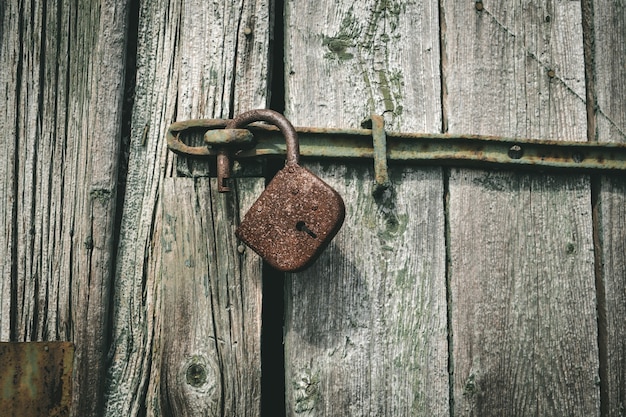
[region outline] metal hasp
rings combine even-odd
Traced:
[[[386,132],[386,158],[390,161],[436,165],[517,168],[533,168],[584,171],[626,171],[626,144],[522,139],[472,135],[427,134]],[[300,156],[307,158],[362,158],[373,159],[375,155],[373,140],[374,129],[336,129],[330,128],[296,127],[300,145]],[[174,152],[189,156],[208,156],[217,155],[217,151],[209,145],[198,147],[186,146],[179,137],[184,130],[193,129],[204,131],[224,128],[228,122],[217,118],[173,123],[167,131],[168,148]],[[252,157],[285,155],[286,150],[284,138],[274,126],[253,124],[248,127],[257,142],[254,148],[234,151],[233,156],[240,160]]]
[[[57,417],[70,416],[71,400],[71,382],[74,352],[74,345],[70,342],[38,342],[8,343],[0,343],[0,415],[9,417],[13,416],[18,417],[52,416]]]
[[[297,135],[291,123],[283,116],[276,112],[270,110],[260,109],[244,112],[228,122],[225,127],[224,131],[235,131],[255,121],[264,121],[276,125],[285,136],[287,149],[287,165],[296,165],[299,161],[299,145]],[[225,182],[230,176],[230,162],[229,155],[222,149],[218,154],[217,158],[218,192],[228,192],[230,189]],[[205,142],[210,144],[210,137],[212,132],[208,131],[205,135]]]

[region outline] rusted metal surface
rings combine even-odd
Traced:
[[[230,179],[230,152],[233,150],[248,148],[254,145],[254,138],[251,132],[245,129],[227,128],[229,129],[211,130],[207,131],[204,135],[204,139],[208,146],[218,150],[217,160],[218,192],[229,192],[230,188],[227,181]]]
[[[71,404],[71,383],[74,348],[73,344],[69,342],[31,342],[27,343],[0,343],[0,415],[10,417],[69,416]]]
[[[227,183],[230,177],[230,154],[235,151],[252,147],[255,143],[254,137],[249,130],[232,128],[232,120],[210,119],[193,119],[186,121],[173,123],[167,130],[166,136],[169,149],[178,154],[195,157],[200,157],[212,155],[217,155],[217,161],[218,191],[223,192],[231,191]],[[181,141],[179,135],[187,131],[203,131],[204,135],[205,146],[190,146]],[[229,129],[223,129],[228,125]]]
[[[619,143],[604,143],[540,140],[470,135],[453,135],[386,132],[387,160],[418,164],[518,168],[537,168],[555,170],[596,171],[626,171],[626,145]],[[365,158],[374,159],[373,129],[347,129],[296,127],[300,145],[300,156],[310,158]],[[267,156],[286,155],[286,148],[283,138],[276,127],[255,124],[248,127],[258,142],[255,148],[234,152],[234,156],[239,159]],[[172,151],[188,155],[203,156],[217,155],[217,151],[204,147],[188,147],[171,132],[181,132],[191,125],[195,128],[216,129],[226,127],[226,120],[212,120],[192,121],[173,124],[168,131],[168,146]]]
[[[373,114],[371,117],[374,160],[374,165],[375,183],[373,191],[373,195],[378,195],[390,186],[387,165],[387,142],[386,133],[384,129],[384,120],[382,116]]]
[[[304,269],[314,261],[330,242],[342,225],[345,215],[345,207],[341,196],[331,187],[311,172],[299,165],[299,145],[298,136],[293,126],[283,115],[271,110],[252,110],[238,116],[227,125],[226,129],[242,127],[257,121],[264,121],[276,125],[284,136],[287,157],[285,167],[279,171],[247,213],[236,231],[236,235],[276,269],[287,272],[294,272]]]
[[[250,131],[246,129],[216,129],[212,130],[208,130],[204,135],[204,140],[207,145],[214,148],[227,147],[231,147],[235,149],[241,149],[254,146],[254,137]]]
[[[251,123],[262,121],[276,125],[284,136],[286,143],[287,165],[297,165],[299,158],[299,147],[297,135],[291,123],[282,115],[275,111],[267,109],[256,109],[241,114],[228,122],[225,128],[228,131],[234,131],[241,130],[237,128],[244,127]],[[227,183],[230,177],[230,157],[228,152],[222,149],[218,155],[217,172],[219,192],[229,192],[230,188]],[[205,133],[205,142],[207,136]]]
[[[217,155],[218,150],[207,146],[189,146],[180,140],[180,135],[192,131],[201,131],[206,132],[207,130],[222,129],[226,126],[228,120],[218,119],[189,119],[191,120],[176,122],[171,124],[166,132],[166,136],[168,147],[171,151],[181,155],[192,156],[204,156]]]
[[[233,119],[226,125],[226,129],[233,129],[243,127],[255,122],[263,121],[275,126],[283,136],[279,141],[286,144],[286,165],[298,164],[300,155],[299,139],[296,131],[292,124],[281,114],[272,110],[264,109],[258,109],[243,113]],[[270,126],[267,127],[273,130]]]
[[[231,175],[231,163],[230,156],[228,151],[221,148],[217,156],[217,166],[218,188],[218,192],[229,192],[230,190],[229,182]]]
[[[273,267],[281,271],[292,272],[303,270],[313,263],[327,246],[339,230],[345,217],[345,206],[339,194],[327,184],[308,170],[292,162],[277,173],[261,195],[246,214],[236,233],[237,237],[248,245]]]

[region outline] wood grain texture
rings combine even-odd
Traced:
[[[601,284],[598,288],[604,298],[605,329],[601,329],[600,343],[604,344],[606,351],[605,375],[603,399],[603,409],[607,417],[623,416],[626,412],[626,330],[623,325],[626,320],[626,185],[623,174],[609,177],[602,177],[598,198],[598,234],[601,247]],[[594,28],[593,82],[597,100],[595,112],[597,129],[595,133],[599,142],[626,142],[626,76],[624,70],[626,66],[626,13],[623,2],[595,1],[593,10]]]
[[[360,123],[374,112],[385,116],[388,130],[410,130],[422,132],[439,132],[441,127],[439,63],[438,2],[398,1],[379,1],[369,0],[361,2],[325,1],[307,2],[286,1],[286,111],[294,123],[334,127],[360,127]]]
[[[319,163],[307,165],[339,191],[346,203],[347,217],[342,229],[323,255],[308,271],[287,276],[285,338],[287,415],[323,416],[341,415],[448,416],[448,396],[445,261],[442,170],[437,168],[391,167],[392,188],[377,199],[371,195],[374,175],[371,165]],[[388,130],[439,132],[441,128],[438,15],[436,2],[356,2],[330,1],[305,2],[287,1],[286,6],[286,113],[296,125],[355,127],[373,112],[385,115]]]
[[[588,184],[577,181],[533,175],[517,175],[453,169],[450,178],[450,250],[451,304],[454,353],[455,415],[597,415],[598,408],[596,323],[595,306],[589,196]],[[578,205],[566,204],[578,200]]]
[[[260,360],[261,260],[252,251],[241,246],[234,234],[236,224],[264,187],[264,179],[248,179],[238,181],[238,191],[227,194],[217,194],[217,179],[178,179],[167,179],[163,187],[163,231],[161,240],[163,293],[161,346],[163,358],[161,381],[162,411],[164,415],[179,416],[258,416],[260,412],[260,387],[261,365]]]
[[[266,1],[238,2],[225,1],[209,3],[197,0],[173,1],[162,0],[140,3],[137,54],[137,67],[125,202],[121,224],[113,302],[114,316],[105,416],[137,416],[145,409],[148,415],[161,415],[160,407],[163,378],[160,359],[163,352],[157,342],[164,336],[161,328],[164,309],[171,309],[161,293],[160,269],[162,264],[160,243],[162,228],[160,199],[164,178],[176,175],[176,158],[167,151],[164,136],[170,122],[195,118],[228,117],[231,113],[265,106],[267,101],[269,25],[269,6]],[[233,375],[238,384],[246,382],[238,379],[243,375]],[[252,29],[249,36],[244,35],[246,26]],[[245,313],[253,316],[261,311],[252,310]],[[251,351],[251,357],[260,353]]]
[[[114,253],[117,167],[123,90],[127,1],[95,0],[87,2],[61,1],[4,2],[0,8],[2,27],[0,52],[3,69],[0,88],[4,93],[0,115],[0,128],[3,132],[0,190],[3,221],[0,243],[3,253],[1,283],[2,324],[0,334],[3,340],[25,341],[38,340],[70,340],[76,344],[73,385],[73,415],[88,416],[97,415],[102,405],[108,328],[110,283],[112,276]]]
[[[19,107],[17,102],[22,85],[18,78],[21,69],[16,64],[21,61],[20,38],[16,17],[19,13],[19,5],[14,2],[7,2],[0,6],[0,20],[3,30],[0,36],[0,62],[7,67],[14,68],[14,71],[0,71],[0,88],[3,94],[0,104],[0,129],[5,132],[0,143],[1,147],[0,160],[0,218],[4,220],[0,222],[0,250],[3,255],[0,261],[0,340],[8,342],[11,338],[12,319],[11,314],[11,307],[14,302],[12,289],[15,285],[13,277],[13,264],[15,255],[16,239],[15,207],[17,195],[17,186],[13,179],[15,175],[18,158],[16,158]]]
[[[454,416],[551,415],[599,415],[597,322],[595,297],[590,184],[586,176],[529,174],[452,169],[449,178],[449,202],[450,300],[453,352]],[[480,11],[473,2],[444,1],[442,12],[445,22],[444,42],[445,50],[444,80],[447,88],[446,115],[450,133],[483,134],[555,139],[586,140],[586,115],[580,2],[566,1],[550,2],[484,1]]]
[[[626,65],[626,47],[624,41],[626,37],[624,30],[626,26],[626,12],[624,2],[613,2],[602,0],[593,3],[594,35],[594,85],[596,93],[597,107],[596,106],[598,140],[602,142],[626,142],[626,105],[623,99],[626,88],[626,78],[623,73]]]
[[[604,297],[605,328],[601,329],[600,343],[603,343],[606,350],[605,379],[603,386],[606,391],[603,396],[603,408],[608,416],[614,417],[623,416],[626,411],[626,331],[623,326],[626,319],[626,262],[625,258],[626,250],[626,185],[623,178],[610,178],[604,177],[600,188],[599,205],[599,234],[601,245],[602,284],[599,289]]]
[[[350,165],[350,168],[310,166],[339,191],[346,202],[348,212],[344,226],[328,249],[310,270],[287,277],[287,306],[285,331],[287,403],[288,415],[390,415],[399,416],[422,415],[448,415],[448,390],[444,262],[442,234],[443,222],[441,206],[442,191],[439,180],[432,171],[407,168],[394,170],[391,179],[396,187],[394,192],[377,201],[371,196],[373,171],[368,167]]]

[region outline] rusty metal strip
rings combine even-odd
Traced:
[[[27,343],[0,343],[0,415],[25,417],[36,416],[51,416],[58,417],[70,415],[71,401],[71,382],[74,352],[74,345],[69,342],[29,342]]]
[[[386,132],[387,160],[419,164],[517,168],[537,168],[584,171],[626,171],[626,144],[543,140],[467,135],[453,135]],[[300,143],[300,155],[305,158],[336,158],[341,159],[374,158],[373,133],[372,129],[345,129],[296,127]],[[284,139],[276,127],[264,125],[250,125],[249,128],[258,142],[255,148],[234,152],[232,156],[239,159],[263,156],[284,156],[286,152]],[[205,156],[217,155],[217,151],[208,147],[194,147],[189,151],[179,138],[178,133],[182,131],[180,122],[172,125],[168,131],[168,146],[172,151],[186,155]],[[186,121],[183,129],[212,129],[224,127],[227,121],[218,120]]]
[[[371,118],[374,158],[374,166],[375,182],[373,190],[373,195],[379,195],[386,189],[390,187],[390,183],[388,175],[387,160],[387,142],[386,133],[384,129],[384,120],[382,116],[372,114]]]
[[[177,122],[170,125],[167,131],[166,136],[168,147],[171,151],[181,155],[194,156],[202,156],[217,155],[218,151],[207,146],[190,146],[181,141],[179,136],[184,132],[189,131],[200,130],[205,131],[217,129],[223,129],[227,124],[229,120],[217,119],[193,119],[185,121]]]

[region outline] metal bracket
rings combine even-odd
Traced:
[[[296,127],[300,143],[300,153],[303,158],[318,158],[351,159],[362,158],[375,159],[379,174],[383,175],[382,160],[419,164],[488,167],[545,169],[551,170],[598,171],[626,171],[626,144],[528,139],[472,135],[426,134],[384,132],[379,123],[373,121],[371,129],[347,129]],[[196,147],[186,145],[179,139],[183,131],[193,129],[203,131],[224,128],[228,120],[216,119],[203,119],[172,123],[167,132],[168,148],[178,154],[201,157],[218,155],[218,150],[209,145]],[[253,124],[248,127],[258,144],[253,148],[231,152],[233,157],[240,159],[268,156],[284,156],[286,152],[284,139],[276,127],[262,124]],[[381,185],[385,181],[381,175]]]

